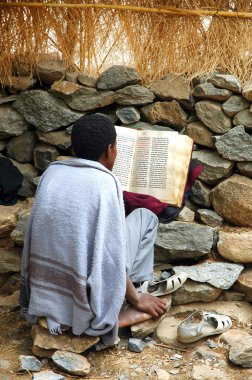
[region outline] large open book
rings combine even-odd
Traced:
[[[170,204],[180,207],[182,205],[184,193],[191,157],[193,145],[193,140],[189,137],[185,135],[181,135],[176,132],[165,131],[138,130],[125,127],[117,126],[117,158],[112,172],[118,177],[122,185],[123,190],[138,193],[151,195]]]

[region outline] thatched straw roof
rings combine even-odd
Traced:
[[[22,66],[29,73],[35,70],[37,62],[52,53],[64,61],[71,70],[79,70],[96,75],[112,64],[127,64],[136,68],[147,83],[169,72],[185,73],[189,79],[199,74],[210,73],[217,68],[236,74],[242,82],[250,79],[252,66],[252,1],[242,0],[162,0],[136,0],[105,0],[101,3],[97,0],[38,0],[34,1],[20,0],[0,0],[0,80],[3,84],[14,72],[18,74],[18,67]]]

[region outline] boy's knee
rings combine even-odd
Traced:
[[[143,220],[147,220],[155,225],[159,224],[158,223],[158,218],[151,210],[144,208],[138,208],[133,211],[132,214],[135,213],[135,216],[141,218]]]

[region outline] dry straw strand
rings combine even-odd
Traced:
[[[13,75],[34,75],[38,61],[54,57],[64,61],[70,71],[78,70],[95,75],[114,64],[125,64],[136,67],[146,84],[171,72],[185,75],[189,80],[198,75],[212,73],[216,68],[236,74],[243,83],[250,79],[252,64],[252,2],[245,0],[228,1],[224,0],[165,0],[117,0],[113,1],[105,0],[102,3],[96,0],[39,0],[33,1],[21,0],[11,1],[0,1],[0,47],[1,51],[0,64],[0,80],[2,84],[10,83]]]

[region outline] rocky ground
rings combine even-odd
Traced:
[[[174,327],[190,313],[194,306],[185,305],[172,307],[160,324],[154,336],[144,338],[147,343],[142,352],[138,353],[129,351],[128,340],[132,332],[126,329],[121,331],[121,341],[118,347],[107,349],[103,351],[96,352],[94,348],[90,348],[84,355],[90,364],[90,371],[86,376],[82,376],[78,378],[93,379],[144,380],[151,379],[156,380],[177,379],[181,380],[190,379],[196,380],[209,379],[252,380],[252,369],[242,367],[231,362],[228,357],[236,344],[236,356],[239,348],[238,341],[244,347],[252,338],[249,320],[251,315],[251,305],[244,302],[219,302],[218,308],[227,307],[227,313],[232,316],[233,325],[232,329],[220,335],[208,337],[189,345],[179,344],[174,336]],[[0,380],[9,380],[22,378],[23,380],[34,379],[70,379],[78,377],[61,369],[49,358],[39,358],[42,365],[38,372],[20,371],[20,355],[33,355],[32,346],[31,329],[20,315],[19,310],[8,312],[0,313]],[[243,353],[243,366],[244,360],[251,364],[252,343]],[[217,302],[207,304],[208,309],[216,309]],[[42,377],[43,371],[52,371],[56,377],[51,377],[48,372]],[[159,343],[161,338],[165,343]]]

